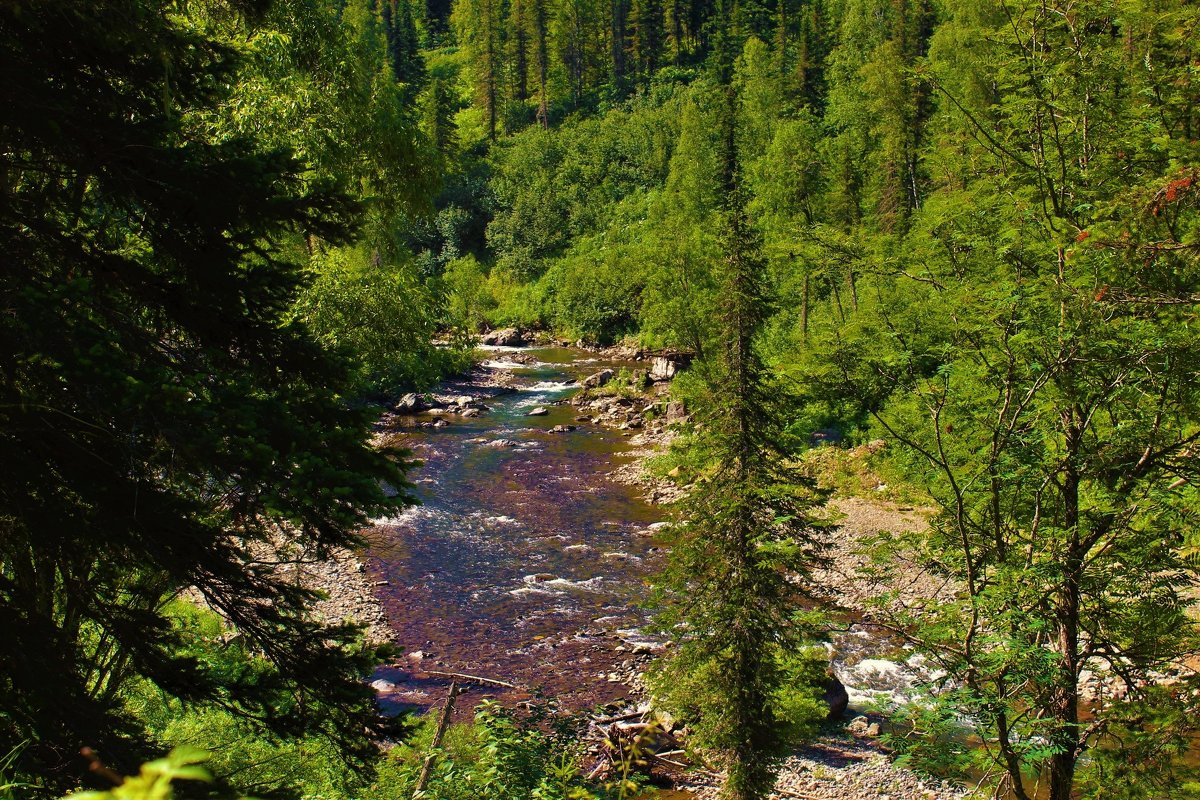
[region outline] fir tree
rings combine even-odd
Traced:
[[[288,255],[302,251],[302,233],[333,243],[348,241],[358,205],[285,152],[261,150],[245,136],[203,140],[187,122],[214,108],[237,64],[233,52],[155,4],[141,0],[30,2],[0,8],[0,100],[8,111],[0,131],[0,245],[6,258],[0,281],[0,610],[6,631],[0,643],[0,751],[31,741],[18,768],[59,787],[74,785],[85,768],[78,756],[82,744],[101,749],[116,767],[132,767],[139,733],[123,710],[122,690],[133,680],[147,680],[170,696],[224,705],[283,734],[317,730],[364,758],[372,749],[363,732],[376,724],[370,692],[360,681],[371,660],[350,648],[356,627],[320,625],[305,614],[315,595],[282,578],[270,563],[271,548],[286,545],[316,553],[351,544],[366,513],[390,510],[378,481],[403,482],[397,465],[365,445],[367,418],[340,402],[349,370],[288,316],[307,275]],[[274,665],[272,675],[223,673],[182,649],[163,604],[187,589],[200,595]]]
[[[697,432],[690,445],[694,457],[707,465],[705,477],[683,503],[681,531],[664,582],[669,607],[662,619],[678,637],[676,653],[659,667],[654,687],[694,725],[695,740],[728,773],[723,796],[736,800],[764,797],[772,789],[781,758],[802,726],[781,716],[776,702],[787,681],[786,664],[819,634],[813,618],[796,615],[799,601],[810,595],[809,573],[819,557],[819,540],[809,512],[818,498],[811,483],[788,468],[779,444],[781,391],[761,355],[761,330],[772,309],[758,235],[746,212],[746,200],[738,165],[736,92],[728,86],[722,151],[724,202],[720,217],[723,260],[720,270],[719,335],[692,368],[701,385],[692,402]]]

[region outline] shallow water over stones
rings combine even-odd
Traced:
[[[379,520],[368,532],[367,568],[377,585],[396,642],[405,652],[395,665],[377,672],[385,705],[422,709],[441,701],[451,680],[434,672],[463,673],[513,684],[517,690],[487,685],[486,692],[516,701],[540,690],[577,711],[623,698],[629,691],[619,680],[647,656],[648,644],[638,631],[648,613],[636,605],[647,595],[646,579],[654,569],[659,547],[647,530],[663,513],[640,500],[633,488],[611,481],[606,474],[629,457],[627,440],[618,432],[587,424],[575,426],[575,409],[558,403],[578,389],[578,381],[603,367],[622,367],[579,350],[492,348],[485,366],[511,376],[517,391],[484,398],[488,410],[477,416],[442,414],[395,418],[393,442],[409,447],[424,464],[409,474],[423,503],[393,519]],[[462,384],[450,387],[453,394],[493,394],[480,386]],[[462,705],[468,711],[486,690],[477,686]],[[447,419],[445,428],[414,427],[414,422]],[[549,413],[528,417],[539,406]]]

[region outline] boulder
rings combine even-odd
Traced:
[[[471,418],[480,416],[482,412],[480,409],[472,407],[468,407],[461,412],[461,416],[465,418]]]
[[[667,403],[665,416],[668,423],[676,423],[684,420],[687,416],[685,404],[681,401],[671,401]]]
[[[421,396],[415,393],[410,393],[403,396],[395,405],[394,410],[401,413],[414,413],[424,409],[428,406],[421,397]]]
[[[572,431],[576,429],[576,426],[572,425],[567,425],[559,424],[561,425],[556,425],[550,429],[550,432],[555,433],[563,433]]]
[[[487,345],[502,346],[523,346],[526,342],[524,334],[519,330],[515,328],[506,328],[492,331],[483,335],[481,340],[483,344]]]
[[[835,444],[841,441],[843,437],[839,430],[831,428],[824,428],[813,431],[810,435],[810,445],[815,446],[819,446]]]
[[[881,725],[877,722],[872,722],[865,716],[856,716],[847,726],[847,731],[857,738],[874,738],[880,736],[881,732]]]
[[[849,702],[849,696],[845,687],[839,679],[833,674],[828,674],[822,685],[823,691],[823,698],[829,708],[827,717],[830,721],[840,719],[846,712]]]
[[[612,369],[604,369],[586,378],[581,384],[586,388],[598,388],[604,386],[612,379],[614,374]]]
[[[657,356],[652,359],[648,377],[653,382],[668,381],[674,378],[678,370],[678,364],[670,358],[663,356]]]
[[[544,407],[539,406],[527,412],[525,416],[530,417],[537,417],[549,415],[549,411]]]

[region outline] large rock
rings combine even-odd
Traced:
[[[677,373],[679,366],[675,360],[664,356],[657,356],[652,359],[649,374],[650,380],[655,382],[668,381],[674,378]]]
[[[612,369],[604,369],[586,378],[581,384],[586,388],[598,388],[604,386],[612,379],[614,374]]]
[[[823,696],[828,708],[827,720],[838,720],[845,714],[849,703],[849,696],[845,687],[839,679],[833,674],[828,674],[822,685],[823,690]]]
[[[402,413],[415,413],[427,408],[427,405],[421,396],[415,393],[410,393],[405,395],[399,400],[395,406],[395,411]]]
[[[539,406],[527,412],[524,416],[531,417],[546,416],[550,412],[545,408]]]
[[[525,336],[519,329],[513,328],[505,328],[488,332],[482,336],[481,340],[483,344],[487,345],[502,346],[523,346],[526,342]]]
[[[685,404],[681,401],[674,400],[667,403],[665,415],[667,423],[675,423],[683,421],[687,415]]]

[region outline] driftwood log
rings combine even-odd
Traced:
[[[456,698],[460,692],[457,682],[452,682],[445,705],[440,716],[433,740],[422,767],[413,796],[415,800],[423,794],[427,786],[435,760],[451,718]]]

